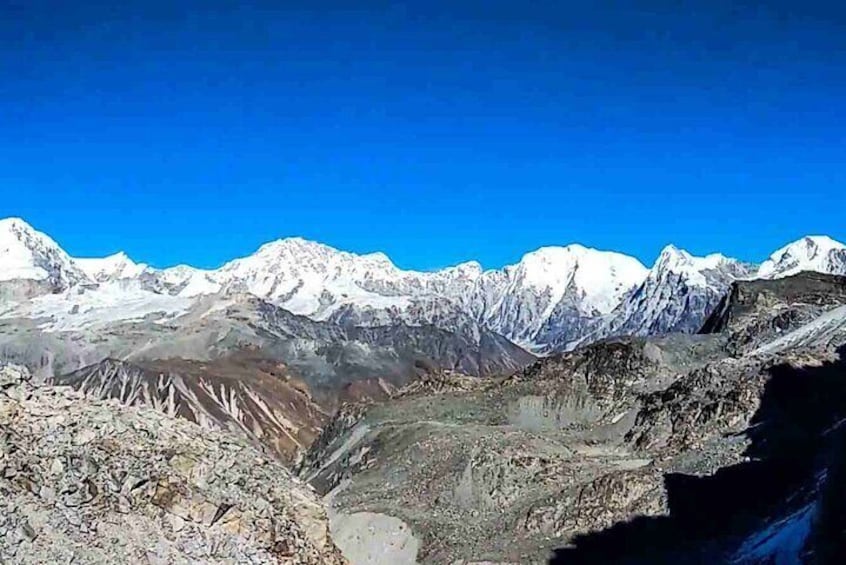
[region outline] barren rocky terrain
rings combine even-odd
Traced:
[[[416,559],[424,563],[485,562],[541,563],[676,562],[830,562],[830,555],[843,549],[842,526],[843,489],[831,482],[840,467],[846,400],[842,304],[846,304],[843,278],[801,275],[776,283],[738,282],[702,335],[604,341],[565,355],[546,358],[507,379],[487,380],[444,374],[428,377],[375,406],[346,406],[325,429],[300,468],[300,476],[328,495],[335,513],[380,515],[401,520],[419,548]]]
[[[67,387],[32,386],[26,369],[9,365],[0,367],[0,561],[7,563],[263,563],[338,564],[346,562],[330,539],[325,510],[316,495],[278,463],[231,436],[209,431],[183,420],[171,418],[155,410],[124,407],[117,402],[92,399]]]

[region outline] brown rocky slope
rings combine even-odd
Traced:
[[[86,397],[68,387],[30,386],[27,370],[12,366],[0,367],[0,563],[234,563],[340,564],[345,562],[330,539],[325,511],[317,497],[280,465],[233,436],[207,430],[181,419],[171,418],[154,410],[121,406],[116,400],[103,401]]]

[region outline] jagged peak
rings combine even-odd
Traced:
[[[126,262],[130,262],[135,263],[124,251],[119,251],[115,253],[104,258],[115,262],[121,261]]]
[[[49,236],[35,229],[23,219],[16,217],[11,217],[0,220],[0,256],[3,260],[0,264],[0,280],[28,279],[33,280],[49,280],[61,286],[85,277],[64,250]]]
[[[693,256],[685,250],[679,248],[672,244],[669,244],[663,248],[655,265],[652,270],[660,270],[673,269],[679,266],[687,266],[693,263]]]
[[[817,271],[825,273],[846,274],[846,245],[828,236],[820,235],[806,236],[788,244],[774,252],[760,267],[757,274],[761,278],[771,278],[792,275],[804,270]],[[842,259],[833,259],[840,255]]]
[[[679,248],[672,244],[668,244],[661,252],[654,268],[657,269],[688,269],[693,268],[699,270],[704,270],[718,268],[721,264],[730,263],[737,263],[738,261],[728,257],[719,253],[714,253],[703,256],[695,256],[683,249]]]
[[[577,257],[592,254],[610,254],[621,255],[615,252],[603,251],[588,247],[578,243],[574,243],[563,246],[543,246],[524,254],[520,262],[523,262],[537,259],[550,261],[563,258]]]
[[[137,263],[130,258],[125,252],[120,251],[111,255],[100,258],[77,258],[73,260],[79,268],[89,277],[100,282],[111,279],[121,279],[137,277],[150,268],[145,264]]]
[[[826,235],[808,235],[801,240],[818,246],[818,247],[838,249],[846,249],[846,244],[836,240]]]
[[[393,263],[389,257],[385,253],[381,252],[373,252],[359,256],[363,259],[374,262],[379,263],[384,263],[393,266]]]
[[[462,274],[480,274],[484,272],[482,265],[477,261],[467,261],[444,269],[444,271]]]
[[[163,269],[160,271],[164,273],[183,274],[196,274],[194,273],[210,274],[215,272],[214,270],[198,268],[187,264],[179,264]]]
[[[649,270],[635,258],[616,252],[598,250],[579,244],[572,244],[562,247],[547,246],[526,254],[518,264],[506,267],[505,272],[511,280],[511,284],[519,287],[529,287],[549,295],[552,303],[558,303],[568,295],[579,300],[585,312],[609,313],[618,303],[624,293],[643,282]]]
[[[635,258],[618,252],[601,250],[575,243],[564,246],[544,246],[525,254],[517,264],[506,267],[507,270],[522,269],[534,269],[546,271],[554,271],[560,274],[586,264],[596,265],[598,267],[606,265],[610,268],[623,265],[631,270],[641,270],[645,273],[647,269]]]
[[[778,259],[788,253],[795,252],[805,252],[809,253],[820,252],[827,252],[833,250],[839,250],[846,249],[846,245],[828,236],[822,235],[809,235],[788,244],[774,252],[769,259]]]
[[[299,236],[293,236],[275,240],[262,244],[258,249],[254,255],[284,252],[293,252],[314,251],[333,254],[342,253],[341,251],[328,245],[303,238]]]
[[[690,257],[691,255],[686,251],[670,243],[664,247],[659,255],[661,257]]]
[[[255,253],[234,261],[243,261],[258,257],[292,256],[297,257],[308,256],[324,258],[334,257],[373,263],[380,263],[395,268],[389,257],[384,252],[376,252],[364,254],[358,254],[338,249],[329,245],[300,237],[294,236],[275,240],[261,245]]]
[[[116,264],[127,263],[136,264],[125,252],[121,251],[102,257],[81,257],[75,258],[75,261],[80,262],[90,261],[91,262],[100,262],[104,264]]]
[[[330,268],[345,265],[344,268],[360,271],[377,271],[393,274],[401,272],[385,253],[379,252],[359,254],[341,250],[325,244],[298,237],[289,237],[264,244],[253,254],[229,262],[222,267],[221,271],[240,271],[244,269],[251,271],[262,271],[268,268],[276,273],[281,266],[285,270],[291,268],[311,270],[323,272]]]
[[[712,285],[711,277],[707,273],[718,271],[731,278],[748,274],[748,269],[739,261],[718,253],[714,253],[704,256],[696,256],[674,245],[670,244],[665,246],[650,273],[649,279],[660,281],[669,276],[680,277],[689,284],[702,287],[708,287]]]

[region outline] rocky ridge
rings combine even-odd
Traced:
[[[210,362],[239,354],[244,349],[262,350],[254,357],[286,365],[286,373],[303,380],[316,395],[323,389],[336,389],[357,381],[380,378],[402,385],[413,376],[415,363],[422,360],[435,367],[457,369],[470,374],[487,375],[512,372],[535,358],[499,335],[484,330],[477,338],[428,326],[348,327],[297,316],[275,305],[248,294],[207,296],[190,303],[175,316],[154,311],[138,319],[107,321],[80,308],[75,313],[68,312],[91,300],[84,293],[69,297],[59,294],[54,306],[63,309],[64,323],[57,327],[51,314],[29,319],[24,311],[0,318],[0,357],[28,366],[39,379],[63,375],[111,358],[137,363],[159,360],[178,359]]]

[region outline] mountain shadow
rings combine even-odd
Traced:
[[[748,461],[722,468],[709,477],[674,473],[663,475],[669,515],[657,517],[638,517],[597,532],[577,536],[570,546],[556,550],[549,564],[639,563],[846,563],[846,346],[839,348],[836,361],[799,368],[785,364],[771,367],[759,407],[744,434],[751,440],[744,453]]]

